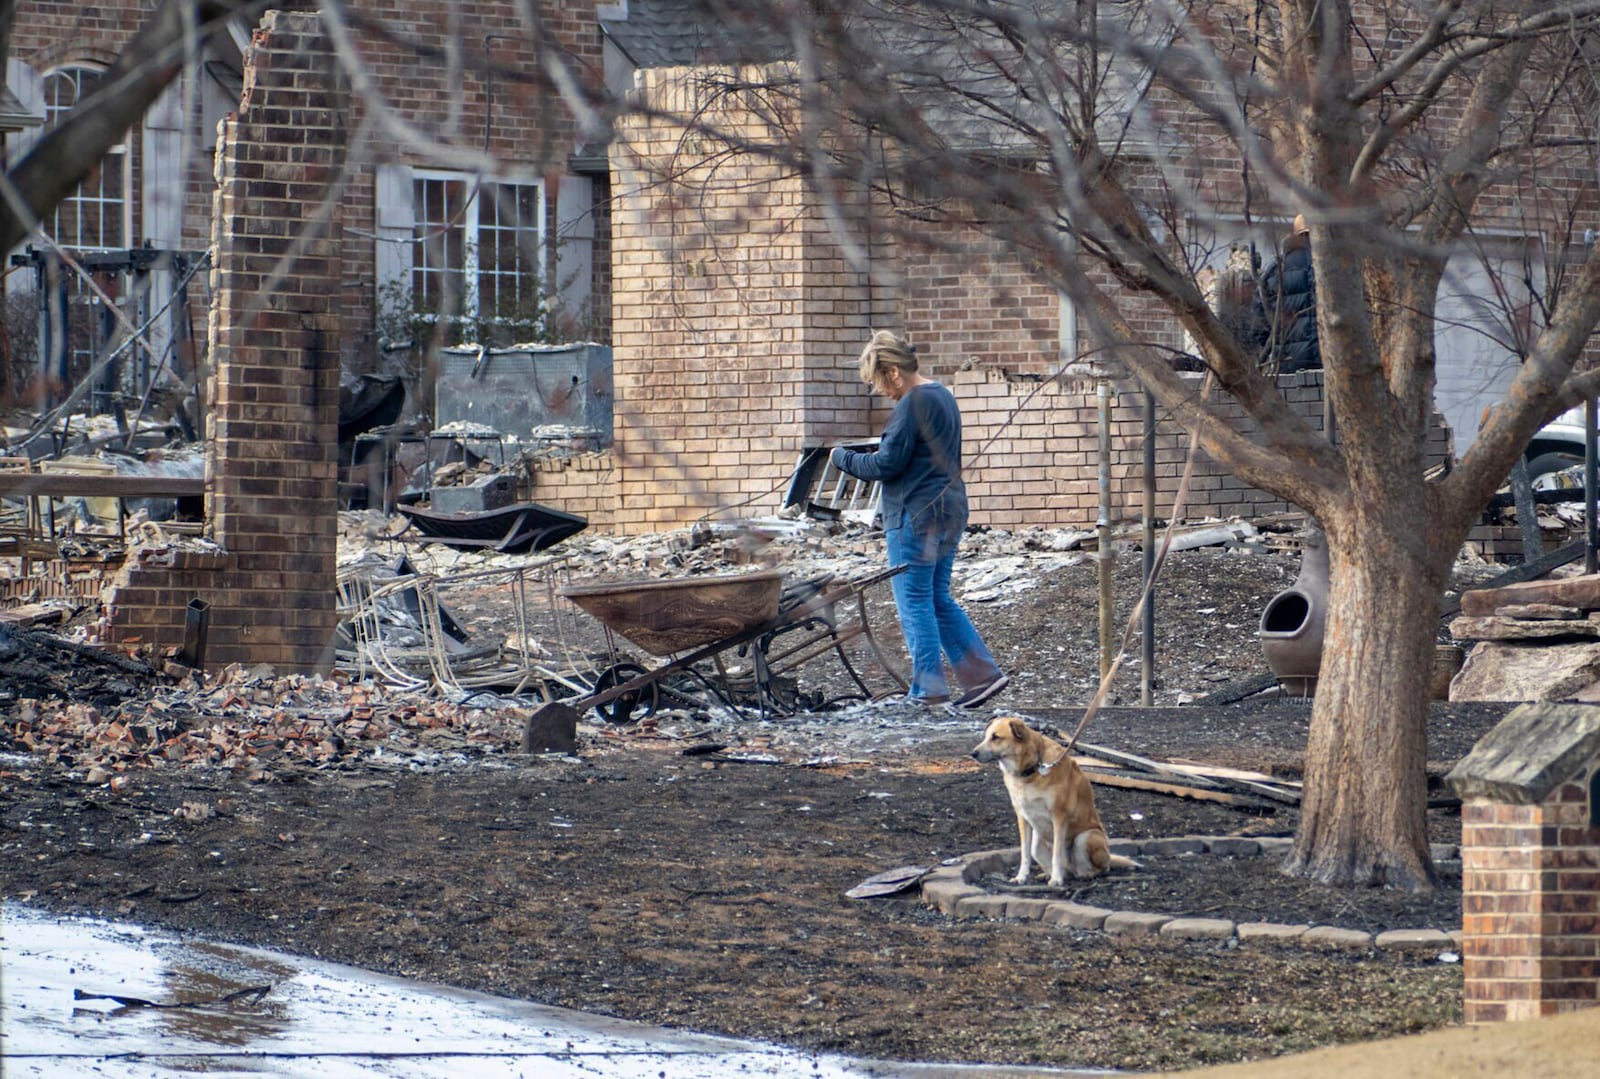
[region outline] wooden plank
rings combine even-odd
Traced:
[[[0,497],[19,498],[32,496],[128,498],[151,497],[197,497],[206,493],[204,477],[140,476],[59,473],[0,473]]]
[[[1215,802],[1242,808],[1263,809],[1271,808],[1271,803],[1254,797],[1218,790],[1214,790],[1114,773],[1085,769],[1085,774],[1092,784],[1134,790],[1141,790],[1195,800]]]
[[[37,624],[56,623],[63,621],[68,612],[63,607],[43,604],[29,604],[11,608],[0,609],[0,624],[28,626]]]
[[[1105,747],[1078,742],[1074,748],[1090,755],[1143,771],[1203,787],[1220,788],[1219,783],[1188,771],[1129,753]]]
[[[1221,780],[1235,779],[1268,783],[1288,788],[1299,788],[1303,786],[1302,782],[1282,779],[1259,771],[1239,769],[1180,759],[1169,762],[1172,766],[1184,769],[1206,777]]]
[[[1234,703],[1272,688],[1278,684],[1277,676],[1269,672],[1230,682],[1190,702],[1186,707],[1221,705]]]

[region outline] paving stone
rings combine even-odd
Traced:
[[[1263,856],[1285,857],[1293,847],[1293,839],[1289,837],[1257,837],[1256,841]]]
[[[1091,906],[1068,901],[1053,901],[1041,919],[1045,924],[1064,925],[1074,928],[1094,930],[1102,930],[1105,920],[1114,912],[1109,909]]]
[[[1310,927],[1303,924],[1296,925],[1266,922],[1247,922],[1236,925],[1236,933],[1241,942],[1252,941],[1279,941],[1283,942],[1296,941],[1306,933]]]
[[[1012,848],[976,852],[965,857],[964,862],[965,878],[969,883],[989,874],[1002,874],[1013,872],[1020,856],[1020,848]]]
[[[1045,913],[1058,901],[1034,897],[1010,897],[1005,904],[1005,916],[1012,919],[1034,921],[1043,919]]]
[[[1451,942],[1449,933],[1438,929],[1398,929],[1378,933],[1374,939],[1375,946],[1381,949],[1410,950],[1445,950],[1450,946]]]
[[[965,896],[956,902],[956,916],[963,918],[984,918],[999,919],[1005,917],[1008,897],[1003,895],[980,894]]]
[[[922,882],[922,899],[925,904],[952,916],[956,914],[959,902],[965,898],[986,895],[983,889],[975,887],[958,879],[953,880],[949,879],[937,880],[927,879]]]
[[[1205,850],[1205,839],[1198,837],[1176,837],[1146,840],[1143,845],[1142,853],[1151,856],[1157,855],[1172,856],[1186,854],[1202,854]]]
[[[1328,926],[1315,926],[1308,930],[1300,939],[1304,944],[1344,950],[1363,950],[1373,947],[1373,935],[1367,932]]]
[[[1142,935],[1158,933],[1163,925],[1173,919],[1167,915],[1128,911],[1114,911],[1107,916],[1102,927],[1105,932],[1113,934],[1130,935]]]
[[[1110,839],[1107,844],[1111,853],[1131,857],[1136,857],[1143,851],[1144,841],[1131,839]]]
[[[1210,853],[1222,856],[1258,856],[1262,849],[1259,842],[1254,839],[1242,837],[1213,837],[1206,842]]]
[[[1202,918],[1174,918],[1161,926],[1159,932],[1161,936],[1192,940],[1224,940],[1233,937],[1235,933],[1235,923],[1226,919]]]

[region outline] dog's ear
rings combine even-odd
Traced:
[[[1009,723],[1011,736],[1014,740],[1021,742],[1026,741],[1027,733],[1027,728],[1025,723],[1019,718],[1012,718]]]

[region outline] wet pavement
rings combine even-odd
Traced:
[[[668,1029],[377,975],[359,969],[256,949],[186,941],[129,925],[60,917],[9,903],[0,908],[0,1070],[6,1077],[316,1076],[471,1077],[602,1077],[654,1079],[784,1076],[944,1079],[981,1075],[987,1079],[1099,1074],[1055,1070],[863,1061]]]

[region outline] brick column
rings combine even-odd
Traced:
[[[1596,1005],[1600,978],[1600,828],[1590,827],[1587,791],[1578,783],[1565,783],[1538,805],[1512,805],[1479,799],[1463,805],[1463,911],[1464,1013],[1468,1023],[1530,1018]]]
[[[210,346],[214,364],[208,424],[209,521],[213,538],[237,559],[221,612],[213,605],[210,654],[309,670],[332,658],[323,654],[335,627],[336,493],[340,279],[338,202],[330,192],[345,147],[342,120],[349,102],[315,15],[269,12],[251,40],[240,111],[225,123],[218,147],[213,311]]]
[[[215,249],[209,343],[213,374],[208,383],[207,452],[208,530],[220,551],[146,550],[126,564],[105,595],[101,634],[110,641],[174,649],[183,642],[187,604],[196,598],[211,604],[205,666],[265,662],[282,671],[311,671],[329,666],[336,621],[337,450],[340,274],[338,193],[329,189],[339,175],[349,101],[315,15],[268,11],[245,55],[245,84],[239,111],[225,122],[218,143],[213,221]]]

